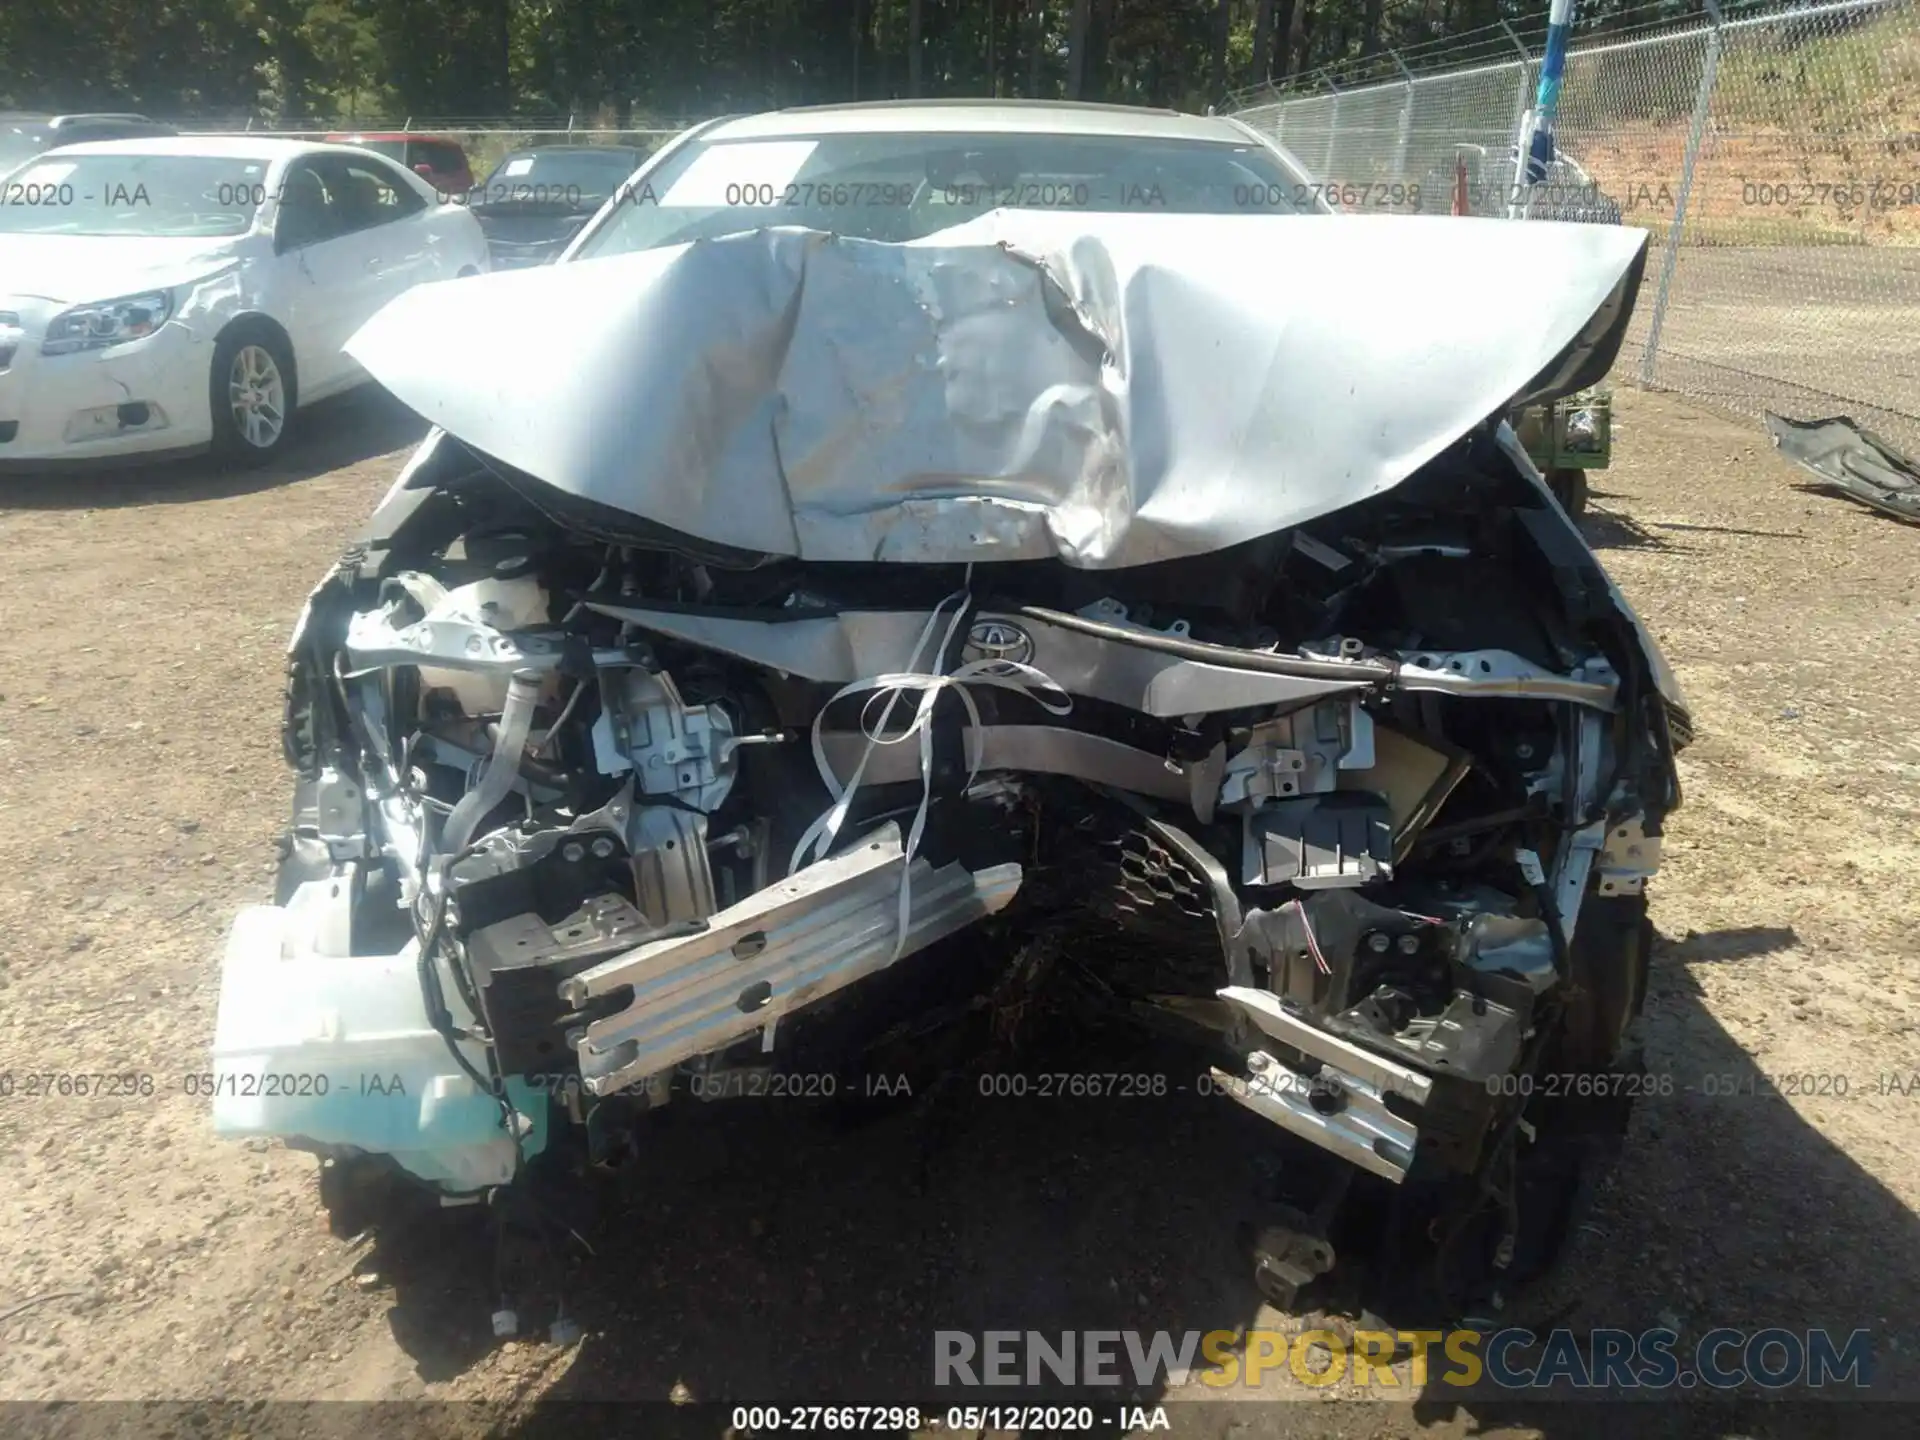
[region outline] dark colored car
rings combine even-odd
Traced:
[[[133,113],[87,113],[60,115],[3,111],[0,115],[0,174],[8,173],[47,149],[75,143],[176,135],[176,127]]]
[[[482,184],[471,193],[468,203],[488,239],[492,267],[497,270],[543,264],[557,257],[592,215],[643,164],[645,152],[628,147],[554,146],[519,150],[506,155]]]
[[[458,198],[472,188],[474,179],[466,153],[458,142],[447,137],[409,132],[356,132],[327,134],[326,143],[347,144],[369,149],[414,171],[448,198]]]

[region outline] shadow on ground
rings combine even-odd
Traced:
[[[1190,1075],[1168,1074],[1188,1090],[1158,1099],[1013,1099],[968,1094],[886,1110],[862,1123],[802,1102],[674,1103],[639,1172],[579,1231],[596,1253],[564,1241],[565,1259],[534,1269],[564,1273],[567,1305],[587,1334],[569,1368],[519,1420],[524,1434],[552,1433],[580,1402],[664,1401],[917,1403],[925,1410],[1036,1398],[1023,1392],[934,1386],[937,1330],[1228,1330],[1264,1321],[1235,1223],[1252,1212],[1263,1164],[1284,1163],[1289,1142],[1237,1107],[1196,1094]],[[1789,927],[1751,927],[1660,942],[1646,1022],[1650,1067],[1673,1076],[1672,1094],[1640,1101],[1629,1146],[1559,1275],[1509,1304],[1501,1323],[1644,1329],[1677,1324],[1676,1354],[1688,1370],[1699,1335],[1717,1326],[1874,1331],[1876,1394],[1898,1387],[1900,1362],[1920,1345],[1903,1290],[1920,1268],[1920,1226],[1899,1200],[1801,1118],[1705,1009],[1692,962],[1755,962],[1795,941]],[[1419,1397],[1399,1393],[1400,1406],[1342,1407],[1341,1434],[1413,1434],[1444,1421],[1446,1434],[1616,1435],[1740,1434],[1752,1437],[1858,1434],[1902,1408],[1835,1404],[1844,1386],[1809,1406],[1683,1405],[1691,1386],[1628,1412],[1578,1403],[1572,1393],[1459,1392],[1434,1377]],[[495,1345],[487,1325],[497,1286],[491,1227],[439,1218],[414,1230],[382,1234],[370,1262],[395,1288],[392,1330],[429,1380],[456,1377]],[[1185,1410],[1200,1429],[1258,1436],[1326,1433],[1326,1410],[1294,1403],[1211,1403]],[[518,1282],[524,1337],[543,1345],[553,1297]],[[1046,1396],[1105,1405],[1163,1397],[1126,1387]],[[1165,1070],[1164,1057],[1141,1054],[1141,1070]],[[1033,1068],[1083,1063],[1049,1055]],[[1197,1383],[1179,1398],[1210,1397]]]
[[[1611,549],[1649,549],[1663,551],[1673,548],[1672,543],[1624,511],[1613,509],[1598,502],[1615,497],[1608,492],[1595,489],[1590,495],[1589,507],[1577,522],[1583,537],[1590,548],[1596,551]]]
[[[418,442],[426,434],[427,424],[383,390],[370,386],[297,411],[285,452],[271,464],[248,470],[205,454],[179,459],[137,460],[107,468],[0,475],[0,509],[58,510],[110,509],[128,505],[179,504],[231,497],[302,482]]]

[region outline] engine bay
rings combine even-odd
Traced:
[[[401,1077],[401,1096],[236,1097],[215,1112],[226,1134],[279,1134],[331,1158],[382,1155],[453,1202],[511,1184],[564,1131],[600,1166],[643,1155],[649,1113],[741,1077],[859,1067],[1032,996],[1188,1044],[1221,1094],[1339,1164],[1273,1205],[1255,1271],[1278,1304],[1332,1269],[1334,1220],[1356,1185],[1464,1231],[1502,1269],[1538,1219],[1518,1215],[1520,1159],[1552,1136],[1616,1133],[1625,1112],[1608,1097],[1552,1115],[1516,1076],[1629,1066],[1648,953],[1642,885],[1655,868],[1687,717],[1652,645],[1504,425],[1478,428],[1389,494],[1217,553],[1102,573],[1044,560],[971,565],[807,563],[708,546],[560,492],[435,432],[308,606],[291,647],[285,742],[297,789],[276,904],[244,912],[229,943],[215,1065],[247,1071],[318,1068]]]

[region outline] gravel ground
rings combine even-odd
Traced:
[[[1234,1107],[1118,1102],[977,1102],[931,1131],[909,1111],[857,1129],[726,1106],[677,1132],[593,1229],[597,1255],[567,1261],[569,1299],[587,1334],[577,1349],[490,1339],[489,1248],[467,1227],[442,1223],[353,1245],[327,1233],[308,1156],[266,1143],[220,1144],[182,1078],[206,1067],[222,933],[236,905],[265,898],[289,790],[277,747],[282,645],[303,595],[389,482],[414,427],[382,399],[356,398],[314,411],[298,453],[276,473],[224,478],[197,464],[129,477],[0,481],[7,623],[0,638],[0,1061],[16,1086],[0,1113],[0,1399],[487,1399],[509,1407],[500,1434],[528,1422],[535,1400],[894,1398],[924,1391],[934,1328],[1223,1328],[1267,1322],[1231,1232],[1249,1178]],[[1600,476],[1589,535],[1666,647],[1689,691],[1700,739],[1681,759],[1688,802],[1672,824],[1652,910],[1661,933],[1646,1029],[1651,1062],[1675,1093],[1640,1104],[1628,1150],[1563,1280],[1537,1303],[1572,1325],[1872,1328],[1881,1389],[1920,1390],[1911,1284],[1920,1271],[1920,1098],[1885,1086],[1920,1073],[1915,922],[1920,910],[1920,764],[1909,681],[1920,669],[1920,531],[1801,487],[1753,429],[1659,394],[1620,395],[1616,467]],[[1415,1407],[1229,1406],[1208,1427],[1269,1433],[1570,1433],[1573,1406],[1470,1405],[1434,1392]],[[30,1071],[151,1075],[152,1094],[24,1097]]]

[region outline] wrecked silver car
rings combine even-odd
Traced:
[[[1190,1044],[1197,1068],[1300,1157],[1253,1255],[1267,1295],[1288,1305],[1358,1236],[1394,1235],[1400,1264],[1521,1273],[1553,1252],[1593,1165],[1621,1135],[1641,1070],[1628,1030],[1644,998],[1650,947],[1643,884],[1656,869],[1688,716],[1653,643],[1499,416],[1599,380],[1621,342],[1644,257],[1638,230],[1464,219],[1010,209],[987,200],[895,240],[689,214],[695,237],[644,208],[619,216],[659,241],[551,266],[410,291],[354,338],[351,353],[435,428],[301,616],[291,649],[284,744],[298,781],[277,903],[242,912],[227,946],[216,1048],[222,1130],[287,1137],[340,1167],[378,1163],[455,1199],[507,1186],[563,1141],[603,1164],[644,1153],[653,1113],[718,1077],[840,1067],[1043,982],[1046,954],[1079,953],[1069,996]],[[919,156],[917,188],[1024,182],[968,138]]]

